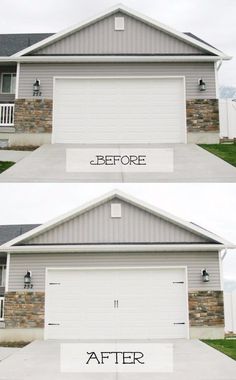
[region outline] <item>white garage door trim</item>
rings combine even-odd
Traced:
[[[188,291],[188,270],[187,266],[131,266],[127,266],[123,267],[115,266],[104,267],[99,267],[47,267],[45,270],[45,313],[44,336],[44,340],[48,339],[47,334],[47,320],[46,316],[47,310],[47,303],[48,305],[47,298],[48,280],[49,272],[56,271],[73,271],[77,270],[80,271],[84,271],[115,270],[143,270],[147,269],[158,270],[179,269],[183,269],[185,274],[186,293],[185,296],[186,303],[185,307],[186,313],[186,339],[190,339],[190,335],[189,328],[190,330],[189,321],[189,314]]]
[[[121,76],[57,76],[53,77],[53,103],[52,126],[52,135],[51,140],[52,144],[56,143],[55,130],[55,119],[56,121],[55,112],[55,108],[54,106],[56,90],[56,82],[58,81],[67,79],[72,80],[77,80],[106,79],[118,79],[116,80],[123,79],[162,79],[181,79],[183,84],[182,89],[183,87],[183,99],[182,120],[183,126],[182,135],[183,133],[182,139],[182,143],[187,143],[187,127],[186,104],[186,81],[185,76],[159,76],[147,75],[135,76],[123,75]]]

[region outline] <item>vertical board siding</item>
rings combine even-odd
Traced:
[[[70,63],[50,63],[52,64],[44,63],[31,64],[25,63],[21,63],[21,73],[19,83],[19,98],[32,98],[32,88],[35,78],[40,78],[42,95],[45,98],[53,99],[53,77],[62,76],[138,76],[185,76],[186,82],[186,95],[187,99],[204,98],[216,98],[215,75],[214,63],[205,62],[193,63],[195,62],[181,63],[174,62],[172,63]],[[206,83],[206,91],[199,92],[198,79],[203,78]]]
[[[47,267],[55,268],[56,267],[72,268],[81,267],[106,267],[119,266],[123,267],[130,266],[138,267],[143,266],[187,266],[188,270],[188,282],[189,290],[220,290],[220,272],[219,267],[218,252],[180,252],[172,253],[168,252],[162,253],[148,253],[144,251],[143,253],[105,253],[87,253],[83,254],[71,253],[60,254],[54,253],[36,254],[11,254],[9,281],[9,291],[20,291],[24,290],[24,276],[27,269],[32,271],[33,291],[44,291],[45,287],[45,271]],[[201,269],[206,267],[210,275],[210,283],[203,283],[201,277]]]
[[[33,55],[50,55],[57,54],[61,55],[66,54],[141,54],[203,54],[203,50],[183,41],[130,16],[121,13],[117,13],[96,22],[62,39],[36,51]],[[124,31],[115,31],[115,17],[124,17],[125,27]]]
[[[149,243],[201,243],[208,242],[208,240],[174,224],[164,220],[146,211],[119,199],[114,199],[96,207],[53,228],[42,234],[37,237],[32,238],[27,241],[27,244],[61,244],[84,243],[140,243],[144,242]],[[111,203],[121,203],[122,218],[111,218]]]

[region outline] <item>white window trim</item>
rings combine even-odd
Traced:
[[[6,264],[0,264],[0,269],[2,272],[2,282],[0,284],[1,287],[5,287],[6,281]]]
[[[10,94],[14,95],[15,93],[15,89],[13,92],[12,85],[12,77],[15,76],[16,78],[16,73],[14,72],[5,72],[1,73],[1,94]],[[3,92],[3,76],[5,75],[11,75],[11,91],[9,92]]]
[[[4,321],[4,301],[5,301],[4,297],[0,297],[0,303],[2,300],[3,304],[2,313],[2,319],[0,316],[0,321]]]

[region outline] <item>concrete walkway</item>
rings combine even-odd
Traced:
[[[0,362],[7,358],[8,357],[12,355],[21,349],[17,348],[5,347],[0,347]]]
[[[1,150],[0,148],[0,161],[6,161],[17,162],[28,156],[33,152],[30,151],[24,151],[6,150]]]
[[[0,175],[0,182],[236,182],[236,168],[196,145],[192,144],[166,144],[132,145],[128,144],[124,145],[101,145],[57,144],[45,144],[20,161],[15,165]],[[174,168],[173,172],[152,172],[147,173],[144,168],[143,173],[127,173],[123,172],[113,173],[98,173],[95,166],[94,173],[72,172],[66,172],[66,152],[68,148],[79,149],[84,150],[88,148],[97,150],[99,155],[99,148],[106,148],[112,149],[113,154],[119,154],[121,149],[140,148],[145,152],[148,148],[157,149],[162,149],[169,148],[173,149],[174,159]]]
[[[0,364],[0,380],[63,380],[116,380],[144,380],[157,380],[236,380],[236,362],[218,351],[197,340],[177,340],[171,341],[170,340],[160,341],[162,343],[174,343],[174,373],[152,373],[148,374],[128,373],[92,373],[88,374],[76,373],[60,373],[60,341],[35,341],[4,360]]]

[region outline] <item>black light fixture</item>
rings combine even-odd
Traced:
[[[27,272],[25,276],[24,277],[24,288],[27,289],[31,289],[33,288],[32,279],[32,275],[31,271],[26,270],[28,271]]]
[[[209,274],[206,269],[203,269],[201,272],[202,277],[202,281],[205,282],[209,282]]]
[[[36,79],[33,85],[33,96],[41,96],[40,87],[40,80],[38,79]]]
[[[198,82],[199,88],[200,91],[205,91],[206,89],[206,84],[202,78],[201,79],[200,78]]]

